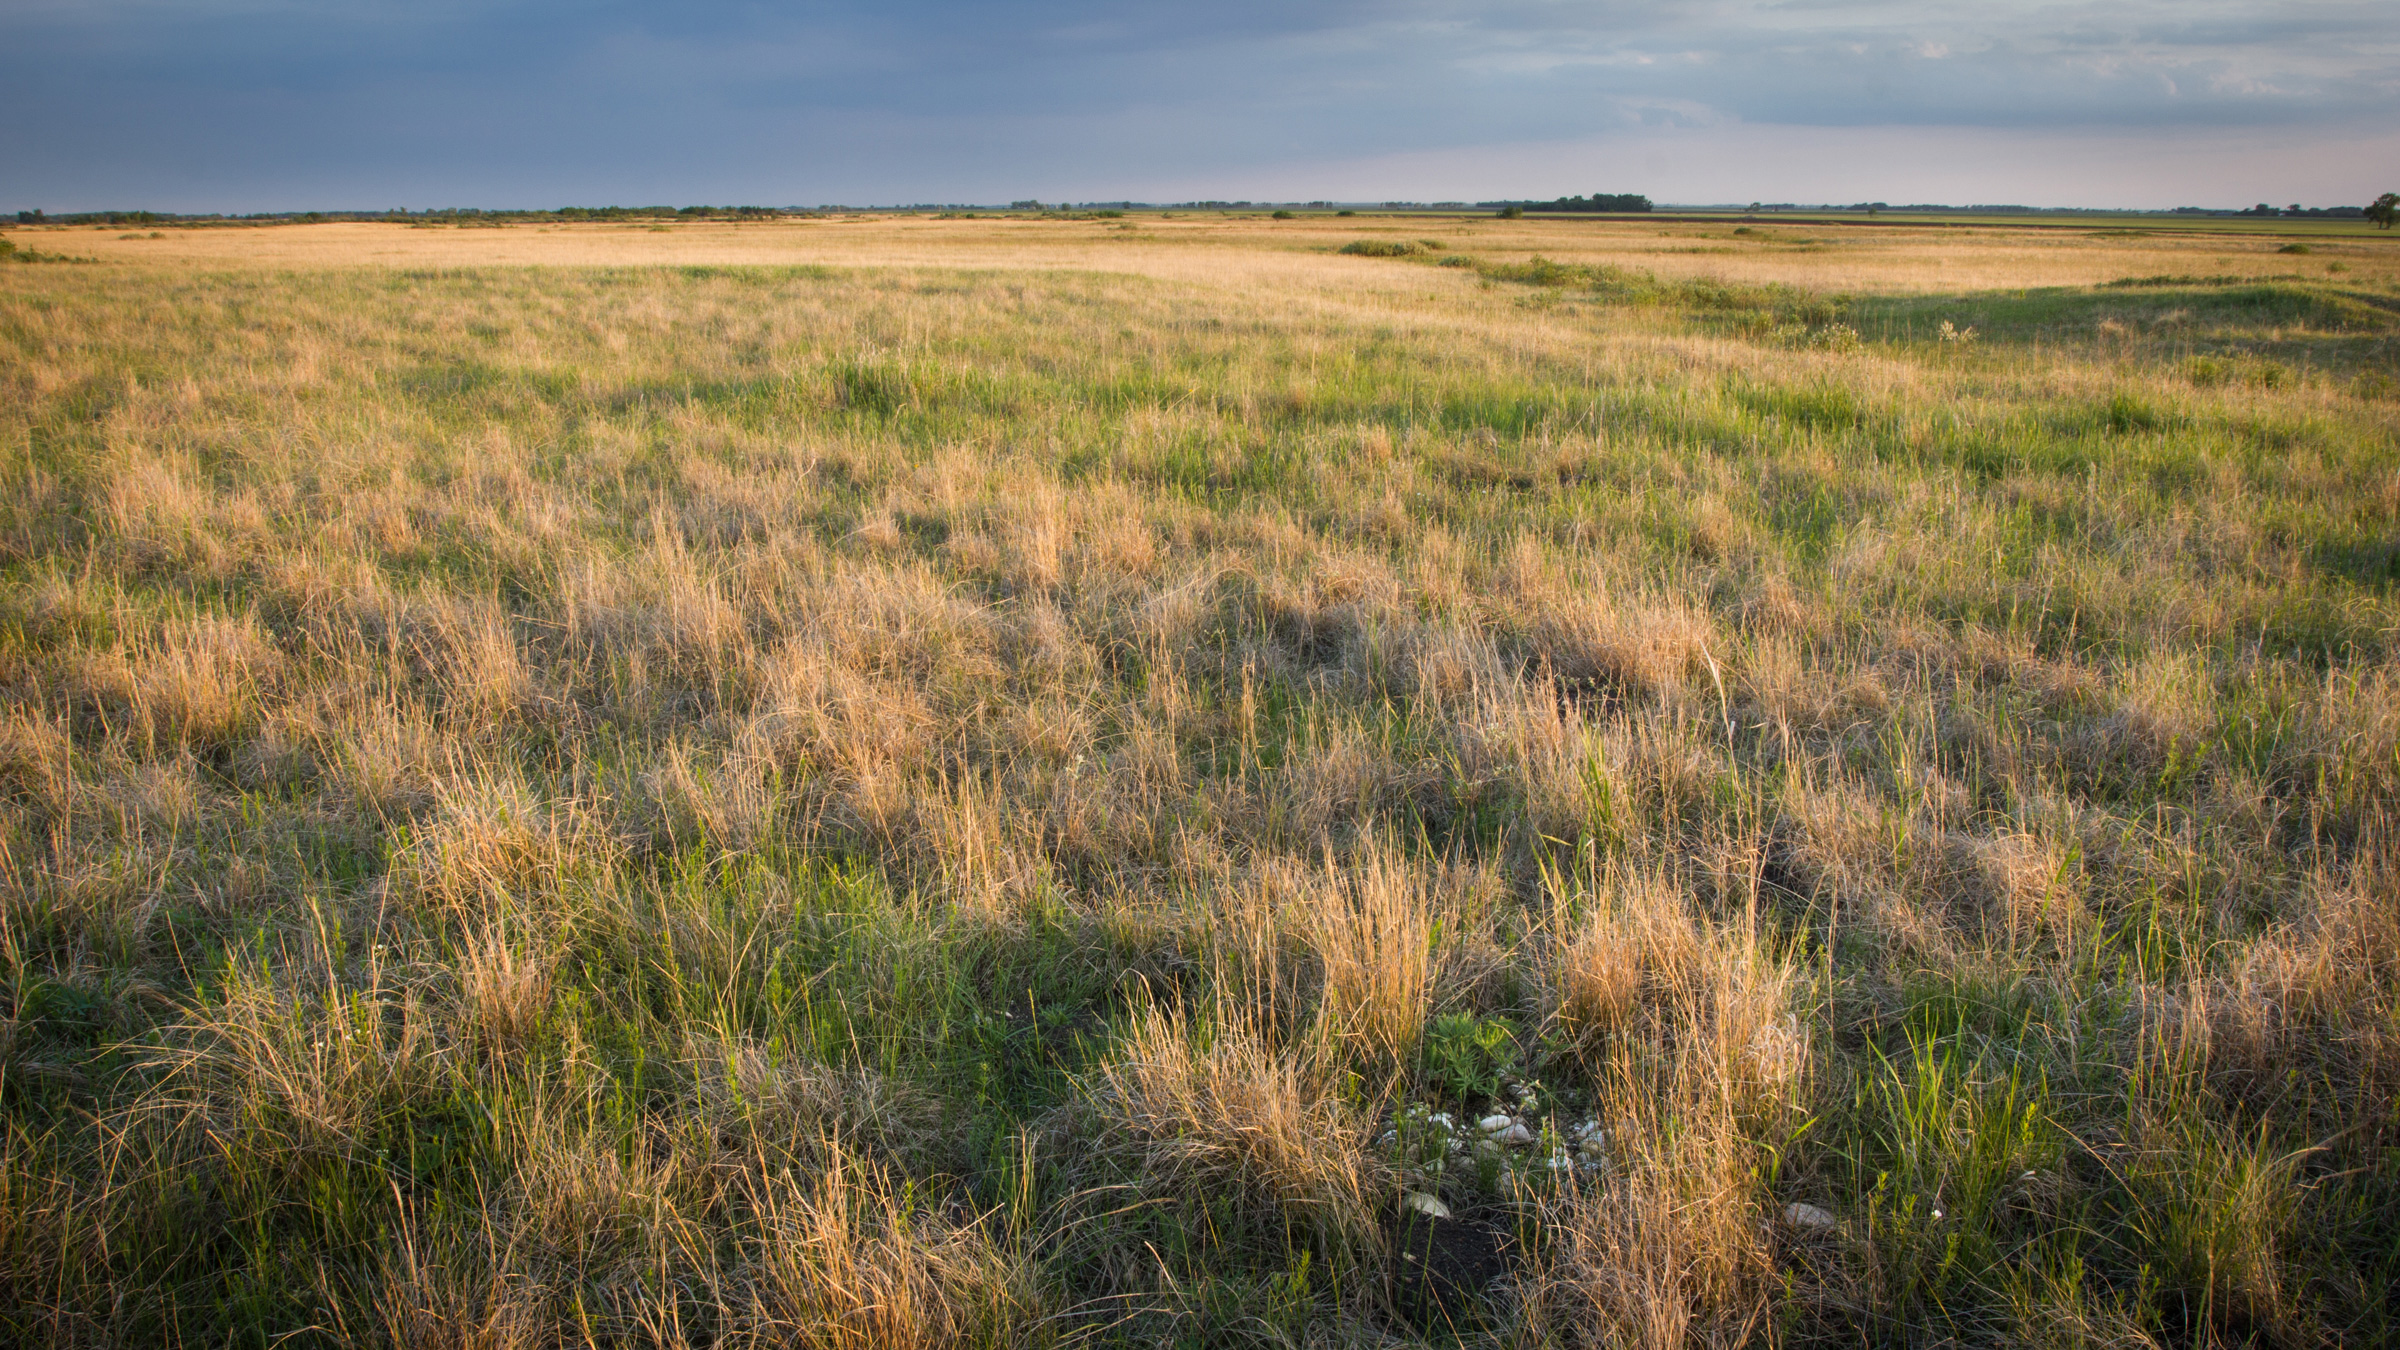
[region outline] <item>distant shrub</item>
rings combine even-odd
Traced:
[[[1524,213],[1521,207],[1512,205],[1503,208],[1497,213],[1499,218],[1506,219],[1521,219]]]
[[[1473,259],[1464,256],[1452,255],[1439,260],[1438,266],[1448,268],[1472,268],[1476,265]]]
[[[1811,332],[1806,345],[1814,349],[1838,353],[1856,352],[1863,345],[1861,336],[1854,328],[1846,324],[1836,322],[1827,324]]]
[[[1495,279],[1549,287],[1562,287],[1592,281],[1593,275],[1589,269],[1555,262],[1537,255],[1522,263],[1493,265],[1484,271]]]
[[[1272,218],[1278,220],[1289,220],[1295,218],[1295,213],[1287,209],[1278,209],[1272,213]]]
[[[2304,243],[2294,242],[2285,244],[2275,251],[2280,254],[2301,255],[2313,253],[2313,247]]]
[[[1100,219],[1120,219],[1124,217],[1125,211],[1116,209],[1106,209],[1094,212],[1094,217]]]
[[[1381,240],[1357,240],[1343,246],[1337,251],[1342,254],[1373,257],[1394,257],[1409,256],[1421,251],[1418,245],[1405,241]]]
[[[1435,239],[1419,239],[1418,244],[1428,251],[1442,251],[1446,246],[1443,241]]]
[[[13,262],[28,264],[51,263],[68,263],[91,260],[64,255],[44,253],[37,250],[20,248],[12,241],[0,237],[0,264]]]
[[[1335,213],[1337,217],[1354,217],[1356,214],[1355,210],[1349,209],[1342,209]]]

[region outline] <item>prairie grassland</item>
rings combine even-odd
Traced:
[[[2273,240],[1870,230],[1826,248],[1758,234],[1459,221],[1410,258],[1333,255],[1392,222],[1219,223],[1117,222],[842,222],[654,234],[327,227],[37,243],[103,263],[0,270],[0,1336],[16,1344],[768,1345],[1331,1344],[2371,1344],[2400,1338],[2400,434],[2400,251],[2361,232],[2289,258]],[[1455,1151],[1436,1123],[1499,1111],[1536,1140]]]
[[[595,266],[766,264],[1124,272],[1219,285],[1241,278],[1287,290],[1422,294],[1445,289],[1443,279],[1360,266],[1328,269],[1322,254],[1356,240],[1432,241],[1456,252],[1512,262],[1535,254],[1570,263],[1629,263],[1665,276],[1795,284],[1817,291],[1946,293],[2080,285],[2163,275],[2339,278],[2327,269],[2361,266],[2361,276],[2389,273],[2393,252],[2376,233],[2356,224],[2272,222],[2237,229],[2106,225],[2017,229],[1776,219],[1661,222],[1377,216],[1343,219],[1318,214],[1278,223],[1255,213],[1172,212],[1114,219],[833,217],[748,223],[510,225],[461,228],[365,223],[267,227],[192,227],[127,238],[116,227],[54,227],[19,233],[21,241],[45,251],[114,262],[256,268],[554,265]]]

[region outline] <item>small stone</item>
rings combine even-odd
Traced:
[[[1831,1229],[1837,1227],[1839,1222],[1835,1215],[1823,1208],[1802,1202],[1794,1202],[1786,1206],[1783,1215],[1786,1222],[1796,1227],[1816,1229]]]
[[[1522,1123],[1513,1123],[1493,1136],[1499,1142],[1513,1146],[1521,1146],[1533,1143],[1536,1136]]]
[[[1505,1131],[1516,1123],[1512,1116],[1502,1113],[1498,1113],[1482,1118],[1478,1123],[1478,1128],[1488,1134]]]
[[[1437,1219],[1445,1219],[1453,1217],[1450,1208],[1436,1197],[1425,1192],[1409,1192],[1403,1199],[1403,1208]]]

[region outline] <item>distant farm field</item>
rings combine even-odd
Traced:
[[[0,262],[0,1344],[78,1346],[2375,1345],[2400,1339],[2400,236],[2346,228],[1302,217],[1176,213],[1093,219],[836,218],[748,225],[10,231],[49,262]]]

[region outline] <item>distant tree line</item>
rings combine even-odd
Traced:
[[[1860,202],[1848,204],[1752,203],[1742,209],[1752,212],[1837,212],[1978,215],[2081,216],[2120,216],[2128,214],[2160,214],[2240,218],[2373,219],[2372,206],[2303,207],[2296,203],[2282,208],[2263,203],[2246,209],[2181,206],[2162,212],[2130,212],[2116,208],[2039,207],[2017,204],[1974,204],[1964,205],[1925,203],[1895,205],[1883,202]],[[1557,208],[1526,205],[1525,210]]]
[[[1594,193],[1588,196],[1563,196],[1548,202],[1527,200],[1478,202],[1478,207],[1486,209],[1504,209],[1515,207],[1526,212],[1633,213],[1647,213],[1654,209],[1651,199],[1639,193]]]
[[[612,206],[535,209],[436,208],[419,211],[396,209],[381,211],[320,211],[234,214],[214,213],[183,214],[142,210],[77,212],[52,215],[40,209],[16,211],[15,218],[19,225],[59,224],[74,225],[141,225],[175,223],[319,223],[333,221],[406,221],[418,223],[656,220],[663,219],[700,220],[757,219],[814,214],[809,208],[745,206],[661,206],[633,207]]]
[[[565,207],[549,213],[529,213],[535,215],[547,214],[559,220],[677,219],[735,219],[768,218],[800,213],[797,208],[777,208],[754,206],[701,206],[679,207],[656,206],[646,207]],[[464,211],[449,214],[474,215],[512,215],[525,213]],[[426,213],[437,216],[444,213]]]
[[[941,207],[922,204],[908,207],[619,206],[536,209],[437,208],[424,210],[267,212],[243,214],[183,214],[143,210],[74,212],[51,215],[40,209],[15,211],[17,225],[277,224],[340,221],[405,221],[411,223],[485,223],[740,220],[803,217],[832,212],[990,209],[953,204]],[[2367,206],[2304,207],[2296,202],[2280,208],[2264,202],[2243,210],[2182,206],[2164,214],[2225,217],[2362,220],[2389,229],[2400,219],[2400,194],[2385,193]],[[1823,211],[2080,216],[2125,214],[2104,208],[2049,208],[2001,204],[1950,205],[1861,202],[1847,205],[1752,202],[1748,212]],[[1533,212],[1613,214],[1651,212],[1656,208],[1646,195],[1598,193],[1544,201],[1508,200],[1475,202],[1476,208],[1514,214]],[[1174,203],[1176,209],[1245,209],[1274,206],[1278,203],[1209,200]],[[1386,201],[1381,207],[1393,210],[1464,210],[1466,202]],[[1081,209],[1145,209],[1150,202],[1083,202]],[[1030,199],[1010,203],[1017,210],[1077,209],[1063,201],[1055,209]],[[1339,205],[1330,201],[1282,204],[1324,209]]]
[[[2360,219],[2367,216],[2372,208],[2352,206],[2305,208],[2296,202],[2280,208],[2267,203],[2258,203],[2252,207],[2232,214],[2245,217],[2280,218]],[[2178,208],[2179,212],[2200,213],[2202,208]]]

